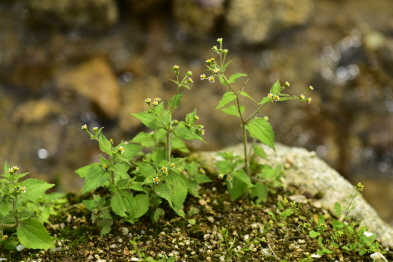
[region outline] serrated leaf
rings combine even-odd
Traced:
[[[226,92],[221,99],[217,107],[215,108],[218,109],[224,107],[226,105],[230,102],[236,99],[236,94],[235,94],[232,92]]]
[[[44,181],[37,179],[29,179],[22,181],[20,184],[21,187],[26,187],[26,191],[24,194],[25,197],[31,199],[38,199],[40,196],[45,194],[45,191],[54,186],[54,184],[50,184]]]
[[[136,117],[146,126],[150,128],[155,130],[163,127],[162,126],[162,125],[158,118],[153,114],[146,111],[138,113],[132,114],[130,114]]]
[[[86,176],[82,193],[83,194],[98,187],[103,185],[108,181],[110,177],[110,173],[106,171],[99,165],[92,165],[89,170]]]
[[[261,202],[265,202],[267,201],[268,193],[268,189],[267,185],[263,184],[259,182],[258,182],[252,190],[251,193],[251,197],[257,197],[256,204],[260,204]]]
[[[179,105],[182,97],[184,93],[184,91],[182,92],[177,94],[170,99],[168,103],[168,109],[169,107],[172,111],[176,109]]]
[[[153,136],[151,134],[143,132],[140,132],[129,142],[134,143],[140,143],[142,146],[147,147],[153,147],[155,144]]]
[[[211,182],[213,181],[207,176],[203,174],[198,173],[198,175],[197,173],[194,177],[195,180],[198,184]]]
[[[262,118],[257,118],[250,120],[246,127],[249,132],[251,137],[254,137],[258,139],[264,144],[275,150],[274,143],[274,133],[272,128],[269,122]]]
[[[229,115],[231,115],[238,116],[239,118],[239,113],[237,107],[234,105],[229,105],[229,106],[221,110],[225,113]],[[241,115],[245,110],[245,106],[240,106]]]
[[[172,140],[172,150],[176,150],[177,149],[181,151],[181,152],[188,153],[189,151],[186,145],[183,140],[176,137],[173,137]]]
[[[271,89],[270,88],[270,93],[276,95],[280,94],[281,90],[281,86],[279,80],[277,80],[273,85]]]
[[[240,94],[241,95],[250,99],[255,102],[255,101],[249,94],[244,91],[241,91]]]
[[[247,76],[247,74],[240,73],[236,73],[232,75],[231,75],[227,81],[229,82],[227,83],[233,83],[239,78],[243,76]]]
[[[340,203],[336,202],[334,205],[334,214],[338,217],[340,217],[342,213],[342,209]]]
[[[82,178],[86,177],[86,176],[88,172],[91,167],[91,166],[96,165],[100,166],[99,165],[101,164],[97,163],[92,163],[92,164],[82,167],[74,171],[76,173]]]
[[[157,174],[155,170],[151,165],[152,164],[146,163],[135,163],[139,168],[139,172],[145,177],[155,177]]]
[[[32,218],[24,220],[18,225],[17,230],[17,234],[19,241],[20,239],[21,244],[28,248],[35,249],[47,249],[54,248],[54,245],[50,236],[43,225],[37,220]]]
[[[149,196],[145,194],[139,194],[134,197],[136,205],[135,209],[130,212],[132,214],[132,218],[138,218],[142,216],[149,210],[150,202]]]
[[[100,134],[98,139],[99,145],[99,146],[102,152],[109,154],[111,153],[112,146],[110,141],[101,133]]]
[[[124,151],[122,155],[122,156],[128,160],[130,160],[144,147],[142,146],[131,144],[125,144],[123,145]]]
[[[189,124],[193,124],[195,120],[196,112],[197,112],[195,108],[194,111],[186,115],[186,123]]]
[[[255,145],[254,144],[253,148],[255,155],[259,156],[260,158],[265,159],[267,158],[267,156],[264,150],[261,146]]]
[[[203,138],[192,129],[191,128],[189,129],[185,127],[181,126],[178,126],[173,133],[174,133],[175,136],[181,139],[189,140],[193,140],[197,139],[202,141],[204,142]]]
[[[115,192],[113,196],[111,198],[111,205],[113,212],[114,212],[118,215],[123,217],[127,216],[125,212],[132,212],[132,210],[135,210],[136,206],[136,202],[133,196],[129,192],[122,190],[118,190],[120,191]]]

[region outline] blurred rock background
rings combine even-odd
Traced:
[[[145,98],[161,97],[165,102],[172,96],[175,87],[168,79],[173,78],[172,66],[178,64],[183,75],[190,69],[194,74],[192,89],[186,93],[178,112],[178,120],[197,107],[200,124],[205,124],[207,145],[197,142],[189,144],[195,150],[212,150],[240,142],[239,126],[236,117],[229,117],[214,109],[226,89],[218,83],[211,84],[199,80],[199,75],[204,73],[204,60],[216,55],[210,50],[220,36],[224,39],[224,47],[229,49],[228,59],[233,60],[228,73],[247,72],[249,81],[245,90],[258,101],[267,94],[273,82],[278,79],[292,83],[287,93],[299,94],[310,85],[314,86],[311,105],[297,101],[270,104],[261,114],[269,117],[276,133],[276,141],[289,145],[315,150],[317,154],[353,183],[362,182],[366,187],[364,195],[386,221],[393,224],[393,30],[393,3],[389,0],[319,0],[143,0],[2,0],[0,7],[0,162],[8,161],[10,165],[17,165],[32,176],[57,184],[57,189],[78,192],[84,182],[72,171],[97,159],[99,154],[98,147],[81,129],[82,125],[105,127],[104,133],[117,142],[130,139],[144,128],[136,118],[129,115],[146,109]],[[252,112],[253,104],[245,100]],[[245,78],[236,85],[240,89]]]

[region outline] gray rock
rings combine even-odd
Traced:
[[[307,22],[312,12],[312,1],[306,0],[299,1],[287,0],[270,0],[266,1],[254,0],[232,0],[230,3],[229,9],[226,15],[226,19],[228,23],[236,33],[239,33],[245,41],[252,44],[268,42],[273,37],[279,34],[284,30],[291,27],[301,25]]]
[[[354,185],[352,185],[338,173],[317,156],[315,152],[310,152],[303,148],[289,147],[276,143],[275,147],[275,151],[263,145],[264,149],[267,155],[267,159],[261,159],[260,163],[274,166],[279,164],[290,163],[290,167],[284,171],[285,175],[284,185],[294,185],[312,194],[321,193],[323,197],[318,201],[321,207],[334,212],[334,204],[337,202],[346,207],[349,203],[349,196],[355,193]],[[384,245],[393,248],[393,228],[383,221],[376,212],[365,200],[362,196],[358,196],[355,200],[356,204],[355,208],[348,215],[357,220],[361,220],[361,224],[368,227],[369,232],[376,233],[378,239]],[[191,158],[196,159],[200,162],[203,167],[214,173],[217,169],[214,164],[220,159],[216,152],[201,152],[191,155]],[[243,156],[243,144],[225,148],[221,151],[234,152],[234,154]]]

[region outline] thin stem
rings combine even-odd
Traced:
[[[166,130],[166,159],[169,164],[171,161],[171,153],[172,145],[171,132],[170,130]]]
[[[357,190],[356,191],[351,200],[346,210],[346,212],[345,216],[344,216],[342,221],[346,218],[350,211],[351,206],[354,200],[357,196],[359,193]]]
[[[221,77],[222,76],[226,84],[230,90],[232,92],[236,95],[236,99],[234,100],[239,116],[241,120],[242,136],[244,151],[245,170],[247,175],[250,176],[249,159],[249,157],[247,147],[247,136],[246,127],[247,121],[244,121],[244,119],[242,115],[240,106],[239,97],[240,92],[238,93],[236,93],[230,85],[225,76],[222,73]],[[242,91],[244,88],[243,86]]]
[[[263,104],[249,116],[245,122],[246,122],[246,123],[252,119],[259,113],[260,113],[260,111],[270,102]]]

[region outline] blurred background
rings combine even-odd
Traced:
[[[228,60],[234,60],[228,69],[228,74],[239,72],[248,74],[247,92],[259,102],[277,79],[292,83],[286,92],[297,96],[312,84],[316,91],[306,93],[312,97],[312,104],[294,100],[268,105],[260,115],[268,115],[275,131],[277,143],[311,149],[353,183],[362,182],[365,186],[364,196],[373,205],[384,220],[393,225],[393,21],[391,0],[193,0],[55,0],[1,0],[0,6],[0,162],[19,166],[22,172],[30,172],[30,176],[57,183],[57,190],[79,192],[83,183],[73,171],[98,159],[98,147],[80,127],[85,124],[89,127],[105,127],[104,133],[116,143],[129,139],[144,129],[139,120],[129,114],[146,110],[145,97],[159,97],[166,101],[174,94],[175,85],[167,79],[174,78],[173,65],[179,65],[181,76],[189,70],[193,72],[194,82],[186,92],[177,113],[178,120],[197,107],[200,124],[205,125],[207,145],[197,142],[190,143],[191,150],[217,150],[225,146],[239,143],[241,136],[237,119],[214,109],[226,89],[217,82],[213,84],[199,80],[199,75],[206,72],[204,68],[205,60],[216,55],[210,50],[220,36],[224,41],[224,48],[229,49]],[[247,78],[241,78],[234,87],[239,90]],[[254,103],[244,100],[250,111],[255,110]]]

